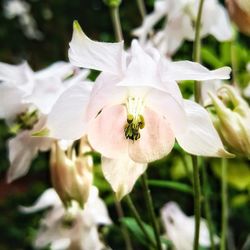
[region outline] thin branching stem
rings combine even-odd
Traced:
[[[126,201],[128,206],[132,213],[137,223],[141,229],[143,233],[146,238],[152,245],[153,246],[155,246],[155,243],[152,239],[148,233],[140,216],[130,196],[131,195],[127,195],[125,198]]]
[[[146,9],[145,5],[144,0],[137,0],[138,9],[139,9],[142,19],[144,20],[144,19],[146,15]]]
[[[111,16],[114,30],[116,39],[118,41],[122,41],[123,39],[123,37],[121,25],[119,11],[119,7],[110,7]]]
[[[159,229],[157,223],[155,214],[153,204],[150,190],[148,186],[148,180],[146,172],[142,175],[141,179],[142,183],[142,184],[145,200],[149,214],[151,222],[153,228],[156,241],[157,247],[158,250],[162,250],[162,245],[161,245]]]
[[[209,232],[210,241],[211,245],[211,250],[215,250],[215,244],[213,234],[212,219],[210,203],[209,198],[209,184],[207,176],[207,171],[205,163],[205,161],[204,160],[202,166],[203,188],[204,200],[205,212],[205,216],[207,221]]]
[[[221,178],[222,186],[221,191],[222,209],[221,228],[221,235],[220,250],[226,250],[226,246],[227,230],[228,225],[227,221],[228,217],[228,213],[227,200],[228,200],[227,195],[227,159],[224,158],[221,160],[222,162],[221,166],[222,170],[221,174],[222,174]]]
[[[199,172],[198,161],[198,157],[196,156],[192,156],[193,168],[193,178],[194,196],[194,200],[195,222],[195,232],[194,237],[193,250],[198,250],[199,248],[200,223],[201,211],[201,193]],[[196,62],[200,62],[201,46],[201,40],[200,36],[201,24],[202,11],[204,2],[204,0],[200,0],[199,5],[196,22],[195,25],[195,40],[193,46],[193,60]],[[201,94],[200,83],[196,81],[194,84],[194,91],[195,101],[200,104],[201,98]]]

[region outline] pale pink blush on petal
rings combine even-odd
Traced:
[[[129,143],[129,154],[132,160],[136,162],[145,163],[154,161],[159,159],[167,155],[172,149],[175,141],[175,137],[173,132],[167,120],[162,117],[155,112],[148,108],[145,108],[143,116],[145,121],[145,127],[139,131],[141,136],[139,140],[134,141],[130,140]]]
[[[106,108],[104,108],[100,114],[94,119],[89,123],[88,130],[88,138],[90,143],[95,150],[100,152],[104,156],[110,158],[118,158],[123,156],[127,154],[128,147],[128,143],[125,137],[124,128],[126,124],[127,120],[127,115],[126,108],[122,105],[116,105]]]

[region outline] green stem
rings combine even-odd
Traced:
[[[119,7],[110,7],[111,16],[114,30],[116,39],[118,41],[122,41],[123,39],[122,30],[120,21],[119,12]]]
[[[212,222],[211,209],[209,199],[209,193],[208,191],[209,185],[207,177],[206,165],[205,167],[204,161],[202,167],[203,187],[204,200],[205,208],[205,214],[208,226],[209,232],[210,241],[211,245],[211,250],[215,250],[215,246],[213,234]]]
[[[137,4],[142,18],[144,21],[144,19],[146,15],[146,9],[145,5],[144,0],[137,0]]]
[[[130,196],[131,195],[127,195],[125,198],[128,206],[130,209],[137,223],[141,229],[143,233],[147,239],[152,245],[153,246],[155,246],[155,243],[150,236],[147,231],[139,214]]]
[[[198,161],[198,157],[194,156],[192,156],[193,168],[193,179],[194,197],[194,203],[195,221],[195,233],[194,237],[193,250],[198,250],[199,248],[199,242],[200,226],[201,208],[200,201],[201,203],[201,196],[200,183],[199,172]]]
[[[200,0],[198,12],[195,27],[195,38],[193,46],[193,61],[198,62],[200,62],[201,46],[200,30],[201,26],[201,22],[202,12],[204,1],[205,0]],[[195,83],[195,92],[194,90],[195,96],[195,101],[199,103],[200,102],[201,94],[200,84],[197,80]]]
[[[143,191],[144,193],[145,199],[149,213],[150,217],[151,223],[152,224],[155,236],[157,247],[158,250],[162,250],[162,246],[161,244],[159,231],[158,227],[154,210],[151,194],[148,185],[148,181],[146,172],[145,171],[141,178],[142,182]]]
[[[200,205],[201,200],[200,181],[199,174],[198,161],[198,157],[196,156],[192,156],[193,168],[193,177],[194,197],[194,201],[195,223],[195,232],[194,237],[193,250],[198,250],[199,248],[199,241],[200,227],[201,207],[201,203]],[[200,0],[199,5],[197,17],[195,25],[195,38],[193,46],[193,60],[196,62],[200,62],[201,48],[201,40],[200,36],[201,22],[202,12],[204,1],[205,0]],[[201,98],[201,91],[200,84],[197,80],[194,84],[194,89],[195,101],[200,104]]]
[[[126,250],[133,250],[133,249],[130,237],[129,238],[129,233],[126,227],[124,226],[122,226],[121,229],[125,243],[126,247]],[[124,212],[120,202],[116,200],[116,197],[115,199],[115,204],[119,220],[120,219],[124,217]]]
[[[220,250],[225,250],[226,248],[227,229],[228,210],[227,207],[227,159],[223,158],[222,161],[222,189],[221,193],[222,205],[222,209],[221,228],[221,235]]]

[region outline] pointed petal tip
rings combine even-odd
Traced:
[[[82,30],[82,29],[78,21],[76,20],[74,20],[73,25],[73,29],[78,31],[79,32],[83,31]]]
[[[217,156],[223,158],[234,158],[235,156],[235,155],[227,151],[223,148],[221,149],[219,149],[217,153]]]

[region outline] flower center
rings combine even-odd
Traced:
[[[127,114],[128,112],[127,118],[127,122],[124,129],[126,139],[129,139],[134,141],[139,139],[140,137],[140,129],[142,129],[145,127],[145,123],[144,118],[142,114],[143,108],[144,108],[144,104],[142,98],[129,97],[126,104],[127,108]]]

